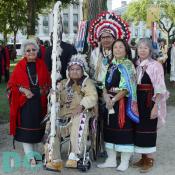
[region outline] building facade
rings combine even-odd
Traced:
[[[67,7],[68,8],[63,9],[62,13],[63,27],[63,40],[70,43],[73,43],[76,37],[78,30],[78,28],[79,24],[83,17],[82,16],[82,0],[80,0],[79,3],[79,5],[75,4],[72,4]],[[42,40],[48,40],[50,39],[50,35],[53,30],[53,14],[52,12],[48,15],[40,15],[39,18],[36,35]]]

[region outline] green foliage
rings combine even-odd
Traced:
[[[164,17],[168,18],[173,22],[175,22],[175,14],[174,16],[175,12],[175,3],[173,2],[171,1],[173,0],[161,0],[161,6],[163,10],[162,12],[163,12],[161,15],[162,19]]]
[[[129,4],[126,12],[123,16],[124,19],[128,21],[133,21],[137,23],[137,22],[142,21],[146,21],[147,13],[147,9],[149,6],[149,5],[153,3],[153,0],[135,0],[130,3]]]
[[[155,5],[159,5],[160,9],[160,17],[157,21],[161,30],[166,33],[167,33],[169,40],[173,35],[174,34],[170,35],[174,26],[175,26],[175,5],[174,0],[172,3],[172,0],[136,0],[129,3],[128,8],[126,12],[123,16],[124,19],[128,21],[137,23],[140,21],[146,21],[147,17],[147,11],[150,5],[155,4]],[[167,23],[165,21],[168,21],[168,26]]]
[[[1,22],[0,32],[4,34],[5,39],[5,43],[7,39],[7,34],[13,32],[17,33],[18,29],[19,29],[25,26],[26,22],[26,1],[22,0],[1,0],[0,3],[0,24]]]
[[[138,22],[142,20],[142,21],[146,21],[147,14],[147,10],[151,4],[159,5],[161,10],[161,12],[160,19],[164,17],[168,18],[172,21],[174,22],[175,20],[175,3],[174,3],[170,0],[156,0],[158,1],[152,0],[136,0],[129,3],[128,8],[125,14],[124,13],[124,17],[126,20]]]
[[[27,34],[30,35],[35,35],[35,27],[37,23],[38,17],[39,14],[43,13],[43,9],[52,9],[56,1],[57,0],[0,0],[0,22],[1,26],[0,28],[0,32],[4,34],[5,40],[7,40],[7,34],[9,34],[13,32],[15,33],[19,30],[17,29],[26,28],[27,26]],[[77,0],[61,0],[63,4],[63,6],[68,4],[71,3],[76,3],[79,1]]]

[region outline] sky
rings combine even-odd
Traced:
[[[114,9],[121,6],[121,0],[112,0],[112,5],[113,3],[112,8],[113,9]],[[128,4],[130,1],[133,1],[131,0],[126,0]]]

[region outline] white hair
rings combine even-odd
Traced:
[[[26,47],[30,45],[33,45],[37,51],[38,53],[39,47],[35,40],[29,39],[27,40],[25,40],[22,44],[21,48],[22,52],[22,55],[24,55],[26,51]]]

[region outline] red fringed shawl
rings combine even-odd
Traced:
[[[19,90],[20,85],[21,86],[28,89],[30,88],[29,80],[26,68],[27,63],[26,58],[23,58],[16,66],[12,74],[8,83],[7,89],[9,90],[9,95],[10,115],[10,135],[15,135],[16,131],[16,125],[20,126],[20,110],[27,100],[26,96],[22,93]],[[39,59],[37,59],[36,62],[36,71],[38,76],[38,80],[39,86],[42,91],[41,98],[42,112],[42,116],[44,117],[47,111],[47,94],[49,90],[51,82],[50,76],[46,66],[43,60]]]

